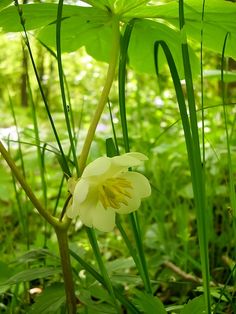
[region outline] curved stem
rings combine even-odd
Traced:
[[[103,88],[101,96],[96,110],[89,128],[80,157],[79,162],[79,168],[82,174],[85,167],[91,144],[93,140],[96,129],[108,97],[114,78],[119,53],[120,39],[119,22],[118,17],[114,16],[112,28],[113,28],[113,32],[111,50],[110,60],[105,84]]]
[[[39,214],[45,218],[45,220],[53,226],[57,226],[59,222],[56,218],[51,215],[42,205],[37,198],[28,184],[25,179],[20,172],[15,163],[11,157],[9,153],[5,148],[1,141],[0,142],[0,152],[12,171],[12,172],[22,187],[28,197],[39,213]]]

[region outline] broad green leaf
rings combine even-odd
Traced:
[[[205,70],[203,73],[204,78],[212,79],[216,79],[220,81],[221,79],[221,70]],[[224,81],[228,83],[231,82],[236,82],[236,74],[235,72],[231,72],[227,71],[225,72],[224,73]]]
[[[202,314],[206,313],[205,307],[204,296],[202,295],[200,296],[195,298],[189,301],[183,308],[180,313],[181,314],[190,314],[188,313],[195,314]]]
[[[62,51],[67,52],[74,51],[85,45],[88,53],[96,59],[102,61],[108,61],[109,57],[111,37],[111,16],[105,6],[117,6],[122,12],[120,19],[126,22],[132,18],[153,17],[158,17],[157,21],[140,19],[135,23],[128,52],[131,66],[139,72],[154,74],[153,49],[154,42],[157,40],[164,40],[170,49],[181,77],[183,77],[182,64],[181,39],[179,31],[178,2],[171,2],[167,4],[146,6],[144,0],[126,2],[122,0],[116,1],[103,0],[95,7],[82,7],[71,5],[63,5],[63,16],[61,32],[61,37]],[[235,22],[236,12],[236,5],[232,3],[219,0],[214,1],[210,0],[206,2],[204,24],[201,23],[201,3],[193,0],[189,0],[185,7],[186,30],[188,37],[200,41],[201,28],[203,24],[203,40],[205,47],[221,53],[226,32],[231,32],[227,42],[226,55],[236,57],[236,26]],[[45,27],[39,32],[38,37],[42,43],[51,48],[55,48],[55,25],[57,10],[57,4],[28,4],[22,6],[23,14],[26,21],[26,28],[29,30]],[[16,8],[13,6],[3,9],[0,13],[0,26],[5,32],[22,30]],[[198,71],[198,62],[192,50],[190,48],[190,56],[193,73]],[[165,58],[162,52],[159,53],[159,65],[167,64]],[[168,26],[165,22],[172,23],[173,27]],[[95,6],[95,1],[86,1],[92,4]]]
[[[94,7],[97,8],[104,10],[108,10],[108,8],[113,8],[113,3],[114,5],[115,0],[99,0],[101,1],[93,0],[87,0],[83,1],[87,3],[88,4],[89,4]]]
[[[29,314],[42,314],[57,313],[65,302],[66,301],[65,294],[64,285],[60,283],[54,283],[49,287],[44,290],[36,299],[36,301],[31,308],[29,312]]]
[[[44,278],[58,274],[61,272],[61,268],[43,267],[42,268],[28,269],[20,272],[16,274],[11,277],[6,281],[4,283],[0,283],[0,286],[8,284],[9,285],[16,284],[16,283],[29,281],[40,278]]]
[[[205,47],[217,52],[221,53],[224,40],[226,33],[229,32],[230,34],[227,47],[226,48],[226,55],[236,58],[236,47],[235,43],[236,39],[236,4],[229,1],[215,0],[209,0],[205,2],[205,6],[204,23],[201,22],[202,14],[202,1],[190,0],[185,2],[184,11],[185,15],[186,29],[187,35],[200,42],[201,38],[201,30],[203,26],[203,42]],[[129,19],[134,18],[157,18],[170,23],[179,29],[178,1],[172,1],[170,3],[152,6],[139,7],[124,13],[123,18]]]
[[[135,23],[131,36],[130,43],[128,51],[129,56],[130,64],[136,71],[143,72],[153,74],[155,73],[154,58],[154,42],[160,40],[164,40],[170,49],[181,77],[183,76],[182,61],[181,40],[180,33],[174,30],[163,24],[156,22],[148,20],[140,20]],[[198,61],[195,55],[190,48],[190,56],[192,64],[192,70],[195,74],[198,70]],[[165,56],[162,51],[160,50],[159,57],[159,61],[160,69],[166,62]]]
[[[91,6],[99,8],[105,10],[109,10],[115,13],[119,14],[123,14],[123,13],[135,8],[139,7],[149,2],[149,0],[128,0],[130,1],[124,0],[102,0],[98,1],[94,0],[85,0],[84,2],[91,5]]]
[[[152,296],[144,292],[143,292],[136,290],[135,293],[136,299],[135,297],[135,302],[138,306],[140,309],[140,310],[146,314],[151,314],[156,313],[161,314],[165,314],[167,313],[165,309],[163,304],[158,297]]]
[[[31,30],[39,28],[47,25],[51,23],[55,23],[57,15],[57,4],[27,4],[21,6],[23,14],[25,21],[25,25],[27,30]],[[108,13],[98,9],[94,8],[81,7],[73,5],[63,5],[63,20],[72,17],[74,17],[80,21],[81,19],[85,24],[89,24],[90,22],[97,23],[104,23],[108,17]],[[0,27],[2,27],[4,32],[17,32],[22,31],[17,10],[15,6],[10,6],[0,12]],[[73,19],[72,24],[73,26]]]
[[[236,4],[231,2],[218,0],[210,0],[206,2],[203,29],[203,42],[204,46],[212,50],[217,52],[222,53],[223,46],[225,37],[228,31],[230,35],[227,42],[225,54],[232,57],[236,57],[236,44],[235,46],[236,38]],[[200,42],[201,38],[200,36],[202,27],[201,19],[201,15],[202,9],[200,4],[196,1],[190,0],[186,9],[186,31],[189,36]],[[194,21],[192,18],[193,15]]]
[[[128,12],[133,9],[142,7],[148,2],[150,1],[146,0],[128,0],[130,1],[124,0],[116,0],[114,4],[114,8],[116,13],[121,14],[125,14],[123,13]]]
[[[108,25],[104,25],[104,21],[97,21],[92,20],[86,16],[81,17],[73,17],[69,18],[62,21],[61,36],[61,40],[62,52],[69,52],[74,51],[78,49],[83,46],[88,45],[91,51],[93,48],[98,54],[104,55],[105,50],[105,58],[103,57],[106,61],[110,50],[111,33],[111,29]],[[38,35],[38,39],[48,46],[53,48],[57,45],[55,40],[56,36],[56,28],[54,23],[42,29]],[[94,9],[86,8],[93,14]],[[100,12],[96,12],[97,15]]]
[[[13,1],[14,0],[1,0],[0,3],[0,11],[11,4]]]

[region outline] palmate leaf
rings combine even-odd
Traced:
[[[74,51],[83,46],[86,46],[88,52],[94,57],[99,60],[104,61],[108,61],[108,58],[110,50],[110,44],[112,35],[111,30],[110,19],[104,16],[103,21],[99,19],[92,19],[92,15],[86,12],[85,12],[84,16],[77,17],[73,17],[66,19],[62,21],[61,36],[61,40],[62,52],[69,52]],[[50,47],[56,47],[55,24],[52,24],[47,26],[40,31],[38,35],[38,39]],[[98,10],[93,8],[84,8],[93,13],[95,9],[96,15]]]
[[[201,22],[202,14],[202,1],[189,0],[184,3],[185,24],[186,23],[185,29],[189,37],[200,42],[201,38],[201,30],[203,27],[203,42],[205,47],[217,52],[221,54],[225,36],[228,31],[230,34],[226,49],[226,55],[236,58],[236,47],[235,43],[236,39],[236,4],[229,1],[217,0],[207,0],[205,4],[204,23]],[[140,8],[136,8],[125,13],[123,17],[128,19],[133,18],[155,18],[162,19],[170,23],[174,26],[179,29],[179,19],[178,12],[179,8],[178,1],[172,1],[172,2],[158,6],[148,6]]]
[[[166,42],[171,51],[177,67],[179,71],[181,77],[183,76],[182,63],[181,40],[180,32],[178,32],[161,23],[159,23],[149,20],[138,20],[134,25],[130,41],[128,53],[129,55],[130,65],[136,70],[140,72],[144,72],[152,74],[155,73],[154,59],[153,55],[154,45],[155,41],[162,40]],[[192,63],[192,70],[195,74],[197,71],[198,62],[193,50],[190,49],[190,56]],[[160,69],[166,62],[165,56],[162,51],[160,51],[159,56],[159,61]]]
[[[57,4],[42,3],[44,4],[29,4],[21,6],[23,14],[25,21],[25,26],[27,30],[32,30],[47,26],[52,23],[55,23],[57,15]],[[88,24],[90,22],[96,24],[106,23],[109,17],[108,12],[95,8],[90,8],[71,5],[64,5],[63,8],[63,16],[62,14],[64,20],[71,18],[77,18],[78,21],[82,20],[83,22]],[[11,6],[1,11],[0,14],[0,27],[6,32],[18,32],[22,31],[22,27],[20,23],[19,17],[16,6]],[[73,19],[72,22],[73,25]]]
[[[114,11],[120,12],[120,19],[125,23],[134,18],[138,18],[134,26],[130,41],[130,46],[128,51],[129,61],[132,67],[139,72],[154,73],[153,50],[153,45],[156,40],[164,40],[169,46],[181,76],[182,69],[181,58],[181,39],[179,31],[178,5],[178,1],[173,1],[167,4],[159,5],[144,5],[148,1],[142,0],[135,1],[111,0],[105,0],[97,1],[90,0],[86,1],[95,7],[82,7],[71,5],[63,5],[63,16],[61,32],[61,38],[62,52],[70,52],[85,46],[88,53],[96,59],[102,61],[108,61],[109,57],[111,37],[111,20],[112,16],[107,7],[114,8]],[[201,37],[201,28],[203,24],[203,40],[206,47],[220,53],[226,33],[231,32],[227,42],[226,55],[236,58],[236,26],[235,22],[236,16],[236,4],[220,0],[207,0],[205,9],[204,24],[201,23],[202,7],[201,1],[190,0],[185,3],[185,13],[186,25],[185,29],[189,37],[200,42]],[[29,4],[21,6],[26,23],[26,30],[40,29],[37,35],[40,40],[48,47],[55,48],[57,4]],[[4,9],[0,13],[0,26],[6,32],[14,32],[22,30],[16,8],[12,6]],[[193,51],[190,51],[193,73],[197,63]],[[165,58],[160,54],[159,65],[166,63]],[[157,20],[149,20],[144,18],[157,18]],[[166,22],[171,23],[174,27],[170,27]]]
[[[132,9],[134,9],[145,4],[149,2],[149,0],[128,0],[130,1],[124,0],[99,0],[101,1],[93,0],[85,0],[84,2],[91,5],[91,6],[99,8],[105,10],[110,10],[115,13],[122,14],[120,13],[126,12]]]

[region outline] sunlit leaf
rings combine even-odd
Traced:
[[[207,0],[205,6],[204,23],[202,23],[202,1],[189,0],[188,2],[185,2],[184,10],[187,35],[200,42],[201,38],[201,30],[203,25],[203,40],[205,47],[221,53],[224,40],[226,33],[229,32],[230,34],[226,50],[226,55],[236,58],[236,48],[235,44],[236,38],[236,26],[235,22],[236,16],[236,4],[229,1],[215,0]],[[139,7],[125,13],[124,15],[127,19],[134,18],[157,18],[169,22],[177,28],[179,28],[178,1],[172,1],[170,3],[152,6]]]
[[[21,6],[23,14],[25,21],[25,25],[27,30],[31,30],[36,29],[54,22],[55,23],[57,15],[57,4],[28,4]],[[101,10],[94,8],[90,8],[71,5],[63,5],[63,20],[71,17],[75,17],[79,22],[82,21],[88,24],[92,21],[94,23],[103,23],[107,18],[107,13]],[[5,32],[17,32],[22,31],[22,25],[21,27],[17,8],[14,6],[10,6],[0,12],[0,27],[2,27]],[[73,19],[71,28],[74,26]]]
[[[0,3],[0,11],[4,8],[11,4],[13,1],[14,0],[1,0]]]
[[[180,33],[174,30],[163,24],[152,21],[146,20],[140,20],[135,23],[134,28],[131,35],[130,44],[128,52],[129,56],[130,64],[136,71],[143,72],[153,74],[155,73],[154,58],[154,45],[155,41],[162,40],[166,42],[172,53],[176,65],[180,72],[181,77],[183,73],[182,66],[182,61],[181,42]],[[193,74],[197,72],[198,63],[197,59],[192,50],[190,50],[190,55],[192,63],[192,68]],[[166,63],[164,54],[160,50],[159,57],[159,62],[160,68]]]
[[[217,79],[219,82],[221,78],[221,70],[205,70],[203,74],[204,76],[204,78],[213,79]],[[224,81],[227,82],[236,82],[236,74],[235,72],[231,72],[228,71],[224,72]]]

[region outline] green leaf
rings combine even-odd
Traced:
[[[217,79],[219,82],[221,79],[221,70],[205,70],[203,73],[204,78],[213,79]],[[224,81],[228,83],[232,82],[236,82],[236,74],[235,72],[225,71],[224,74]]]
[[[94,287],[92,286],[86,289],[80,289],[79,299],[88,309],[88,313],[92,314],[93,313],[101,313],[99,314],[108,313],[114,314],[118,312],[117,311],[110,303],[113,303],[109,299],[109,294],[101,287],[98,286]],[[98,301],[94,301],[93,299],[94,298]],[[109,303],[108,303],[103,301],[109,301]]]
[[[55,30],[55,23],[57,16],[57,4],[41,3],[43,4],[31,4],[21,5],[22,10],[25,21],[25,26],[27,30],[31,30],[46,26],[53,22]],[[83,7],[72,5],[63,5],[63,12],[62,16],[64,21],[73,17],[78,20],[79,26],[82,20],[84,24],[88,24],[92,21],[95,25],[104,23],[108,17],[108,13],[101,10],[95,8],[91,8]],[[16,6],[10,6],[0,12],[0,27],[2,27],[4,32],[17,32],[22,31],[22,27],[20,23],[19,17]],[[72,21],[72,27],[74,26],[73,19]],[[53,34],[54,38],[56,36]]]
[[[115,11],[116,13],[120,14],[124,14],[124,12],[128,12],[133,9],[142,7],[141,8],[150,0],[128,0],[130,1],[124,0],[116,0],[114,5]]]
[[[161,314],[165,314],[167,313],[162,303],[159,298],[150,295],[144,292],[143,292],[136,290],[135,293],[136,298],[135,299],[135,303],[139,306],[140,310],[144,312],[146,314],[151,314],[156,313]]]
[[[203,29],[203,43],[205,47],[221,54],[225,37],[228,31],[230,35],[228,39],[225,53],[227,56],[236,57],[236,48],[235,44],[236,38],[236,26],[235,22],[236,16],[236,4],[228,1],[216,0],[212,0],[206,1],[204,15],[204,22],[201,21],[202,13],[202,1],[189,0],[184,6],[185,22],[185,30],[188,36],[198,42],[201,42],[201,29]],[[178,3],[173,2],[165,6],[161,6],[162,12],[162,17],[177,27],[179,27],[178,10]]]
[[[11,4],[13,1],[14,0],[1,0],[0,3],[0,11]]]
[[[74,51],[78,49],[83,46],[86,46],[87,51],[90,55],[99,60],[107,62],[109,58],[111,38],[112,34],[109,15],[105,13],[99,9],[91,8],[80,8],[79,13],[73,16],[62,21],[61,30],[61,42],[62,52],[69,52]],[[38,35],[38,39],[46,45],[55,48],[56,46],[56,24],[52,24],[47,26],[40,31]]]
[[[135,23],[133,29],[131,36],[130,43],[128,51],[130,61],[130,65],[139,72],[154,74],[155,73],[154,56],[154,42],[161,40],[165,41],[171,51],[173,57],[177,68],[181,77],[183,77],[183,73],[181,44],[181,38],[180,33],[174,30],[163,24],[157,22],[146,20],[140,20]],[[190,48],[190,53],[192,65],[192,70],[195,75],[198,71],[198,62],[197,58],[192,50]],[[161,68],[166,63],[165,55],[160,50],[158,63]]]
[[[83,2],[85,2],[95,7],[105,10],[111,11],[117,14],[121,14],[124,12],[126,12],[132,9],[140,6],[150,1],[148,0],[128,0],[130,1],[124,0],[102,0],[98,1],[94,0],[86,0]]]
[[[181,54],[181,39],[180,32],[172,27],[167,26],[162,20],[166,21],[179,29],[178,5],[177,2],[171,2],[167,4],[159,5],[145,5],[146,1],[142,0],[136,1],[115,1],[103,0],[98,4],[94,1],[86,1],[96,7],[83,7],[72,5],[64,5],[61,35],[62,52],[66,52],[75,51],[84,45],[89,54],[98,60],[107,62],[109,57],[111,37],[111,15],[105,6],[112,6],[121,12],[120,20],[126,22],[135,17],[140,19],[135,23],[131,37],[129,50],[128,52],[131,66],[139,72],[154,74],[153,49],[153,43],[158,40],[164,40],[170,48],[181,77],[183,77],[182,73]],[[189,0],[185,7],[185,17],[186,23],[185,30],[189,38],[200,42],[201,38],[201,29],[203,24],[203,42],[206,47],[217,52],[221,52],[226,32],[230,33],[227,43],[226,52],[226,56],[236,57],[236,28],[235,24],[236,6],[234,3],[217,0],[206,1],[204,23],[201,23],[202,9],[202,3],[194,0]],[[26,29],[30,30],[45,27],[38,33],[38,38],[48,47],[55,48],[55,24],[57,12],[57,4],[32,4],[22,5],[23,15],[26,22]],[[23,31],[19,21],[19,17],[15,5],[4,9],[0,13],[0,26],[6,32],[10,32]],[[198,64],[197,59],[192,50],[190,50],[190,56],[192,69],[194,75],[197,71]],[[160,56],[159,65],[167,64],[162,52],[158,55]],[[144,17],[158,18],[158,21],[150,20],[139,20]]]
[[[108,8],[112,8],[115,1],[116,0],[98,0],[100,1],[94,0],[85,0],[84,2],[91,5],[92,6],[96,8],[102,9],[103,10],[107,10]]]
[[[11,285],[7,284],[6,283],[7,279],[12,276],[14,272],[14,270],[8,266],[9,265],[5,263],[0,261],[0,294],[5,292],[9,287]]]
[[[235,22],[236,16],[236,4],[229,1],[215,0],[209,0],[205,2],[205,7],[204,22],[201,21],[202,15],[202,1],[191,0],[185,1],[184,10],[186,27],[185,25],[186,34],[198,42],[201,42],[201,30],[203,26],[203,42],[205,47],[217,52],[221,54],[225,36],[228,31],[230,35],[227,44],[225,55],[236,58],[236,47],[235,43],[236,39],[236,26]],[[169,3],[160,5],[140,7],[134,9],[127,12],[123,17],[127,19],[134,18],[158,18],[167,21],[179,29],[179,15],[178,11],[179,9],[177,0]]]
[[[58,274],[61,272],[61,268],[43,267],[41,268],[27,269],[16,274],[11,277],[6,281],[5,282],[0,284],[0,286],[8,284],[8,285],[12,285],[20,282],[24,282],[33,280],[41,278],[44,278]]]
[[[131,257],[129,258],[119,258],[114,260],[107,263],[107,268],[109,272],[115,272],[123,270],[126,270],[131,268],[135,266],[135,264],[132,258]]]
[[[64,304],[66,300],[65,294],[64,285],[60,283],[54,283],[49,287],[44,290],[36,299],[35,303],[31,308],[29,312],[29,314],[42,314],[57,313],[61,308]]]
[[[49,251],[50,250],[39,248],[41,249],[33,249],[28,251],[24,254],[18,257],[16,261],[14,262],[17,264],[22,264],[36,261],[44,259],[42,260],[44,260],[47,258],[51,258],[53,261],[53,263],[58,262],[59,265],[60,261],[60,260],[57,255],[55,255]]]
[[[185,305],[181,311],[180,314],[190,314],[188,313],[195,314],[202,314],[206,313],[205,307],[204,296],[202,295],[200,296],[195,298],[191,300],[186,304]]]

